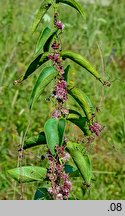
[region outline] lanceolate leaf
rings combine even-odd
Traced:
[[[94,76],[102,83],[103,83],[99,74],[96,69],[92,66],[90,62],[84,58],[79,54],[75,53],[71,51],[65,51],[65,50],[61,52],[61,56],[63,59],[68,58],[75,62],[84,68],[88,71]]]
[[[91,111],[91,113],[95,114],[93,113],[95,113],[95,109],[90,99],[87,95],[85,95],[86,97],[86,101],[87,101]]]
[[[80,174],[77,168],[72,166],[68,164],[65,164],[64,167],[66,173],[69,174],[70,177],[79,177],[80,175]]]
[[[25,140],[24,142],[23,149],[25,150],[32,147],[44,144],[46,144],[45,132],[44,134],[44,132],[40,132],[38,135],[31,137],[30,138]]]
[[[34,32],[38,26],[42,19],[45,14],[50,7],[51,5],[51,0],[43,0],[43,1],[40,7],[35,16],[34,21],[32,27],[32,32]]]
[[[66,119],[73,123],[77,126],[83,131],[84,135],[89,135],[90,133],[89,128],[87,126],[87,122],[86,117],[82,117],[76,118],[78,117],[73,117],[69,115],[69,117],[70,118]]]
[[[88,120],[91,120],[92,116],[91,108],[89,104],[88,105],[88,100],[86,98],[85,92],[84,94],[80,89],[78,89],[75,87],[74,87],[70,89],[69,88],[68,92],[76,101],[81,107],[83,110]]]
[[[59,145],[61,146],[64,140],[65,128],[66,120],[64,118],[60,118],[62,119],[59,119],[58,126],[59,140]]]
[[[48,27],[46,27],[41,33],[37,42],[35,53],[36,54],[41,50],[42,50],[45,43],[47,39],[48,38],[51,31],[52,30]]]
[[[54,67],[47,67],[43,69],[40,74],[32,91],[32,92],[30,100],[30,109],[31,109],[33,104],[35,101],[36,100],[37,100],[45,88],[53,79],[53,78],[57,76],[58,72],[56,71],[55,71]]]
[[[69,114],[71,114],[69,115],[74,114],[76,118],[77,115],[77,117],[81,117],[82,116],[79,112],[75,110],[69,109]]]
[[[38,188],[36,191],[35,195],[34,196],[34,200],[52,200],[52,198],[50,194],[49,193],[47,188]]]
[[[84,19],[85,15],[84,11],[82,7],[78,2],[79,1],[73,0],[56,0],[56,3],[63,3],[68,5],[76,9],[83,17]]]
[[[74,143],[68,142],[67,145],[67,149],[70,154],[72,158],[80,173],[84,180],[86,185],[89,186],[90,184],[92,172],[92,169],[89,156],[87,154],[85,155],[82,154],[81,151],[76,150],[74,147]],[[88,159],[89,157],[89,161],[88,163]]]
[[[59,141],[58,126],[58,119],[54,118],[49,118],[51,119],[48,119],[44,126],[44,130],[47,142],[48,147],[53,155],[55,155],[55,146],[58,145],[59,145]]]
[[[84,155],[84,159],[85,158],[88,169],[88,174],[90,177],[91,179],[92,175],[92,162],[90,158],[89,154],[85,154],[87,155]]]
[[[69,65],[65,68],[64,73],[64,78],[67,83],[68,81],[68,74],[70,69],[70,65]]]
[[[47,53],[43,53],[38,56],[29,66],[25,73],[24,78],[23,76],[23,80],[27,79],[31,74],[43,64],[47,61],[48,61],[48,53],[46,52]]]
[[[22,183],[36,181],[40,181],[45,178],[46,178],[47,171],[46,169],[42,167],[32,166],[26,166],[19,168],[15,168],[7,171],[11,177],[18,181],[19,182],[24,182]]]
[[[25,73],[24,78],[23,76],[23,80],[27,79],[29,75],[30,75],[38,68],[40,59],[41,59],[42,55],[41,53],[29,66]]]
[[[48,57],[49,53],[48,52],[44,52],[41,57],[40,61],[39,62],[39,66],[40,66],[45,63],[45,62],[49,60]]]
[[[51,43],[54,37],[58,31],[58,29],[54,29],[53,31],[48,38],[45,43],[43,47],[44,52],[48,52],[50,48]]]

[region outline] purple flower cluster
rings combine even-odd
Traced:
[[[94,123],[93,124],[89,126],[89,128],[91,132],[96,134],[98,137],[103,128],[99,123],[96,122]]]
[[[48,60],[49,59],[53,61],[58,64],[59,62],[60,64],[60,57],[59,53],[54,53],[54,55],[49,54],[48,56]]]
[[[57,70],[58,72],[59,70],[60,75],[64,74],[64,69],[61,63],[62,59],[61,61],[60,54],[57,52],[53,54],[49,54],[48,57],[49,60],[52,60]]]
[[[63,30],[65,26],[64,25],[61,21],[56,21],[55,26],[56,24],[56,27],[62,31]]]
[[[63,107],[59,108],[61,109],[57,109],[52,113],[52,117],[55,118],[60,118],[62,114],[63,115],[68,115],[69,114],[69,110]]]
[[[59,20],[57,20],[57,18],[59,14],[57,13],[55,13],[54,16],[54,23],[55,27],[56,27],[62,31],[64,28],[65,27],[63,23]]]
[[[60,118],[61,116],[61,111],[60,110],[56,110],[52,113],[52,117],[55,118]]]
[[[63,200],[68,199],[70,190],[72,189],[72,183],[69,181],[68,176],[65,172],[64,167],[64,163],[68,160],[70,156],[69,154],[65,152],[65,148],[64,146],[62,147],[56,146],[56,148],[58,159],[56,159],[52,156],[50,152],[47,155],[48,160],[49,158],[50,168],[48,172],[48,178],[50,179],[52,187],[48,189],[49,192],[52,196],[53,194],[54,199],[59,200]],[[59,159],[61,159],[61,163],[60,165]]]
[[[67,115],[69,113],[68,110],[62,107],[63,103],[67,100],[68,96],[67,91],[67,84],[65,80],[64,79],[64,68],[62,64],[62,60],[63,61],[60,55],[60,49],[61,51],[60,44],[61,46],[59,39],[58,34],[51,46],[54,52],[53,53],[48,55],[48,59],[52,61],[55,68],[59,73],[58,74],[58,80],[56,82],[52,96],[55,97],[58,102],[58,108],[52,113],[52,117],[55,118],[60,118],[62,114],[65,115]],[[64,27],[63,23],[62,22],[57,20],[58,14],[59,13],[55,13],[54,16],[54,23],[55,27],[56,27],[62,31]]]
[[[64,146],[60,147],[61,146],[56,146],[56,151],[59,158],[61,158],[61,160],[65,163],[69,158],[70,160],[70,155],[66,152],[65,151],[65,147]]]
[[[67,99],[67,90],[66,89],[67,85],[66,80],[65,82],[62,78],[62,80],[60,80],[56,83],[54,93],[54,97],[60,102],[65,102]]]
[[[60,43],[57,43],[55,40],[51,46],[54,51],[58,49],[59,49],[60,45]]]

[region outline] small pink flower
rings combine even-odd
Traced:
[[[65,155],[62,159],[64,163],[65,162],[70,159],[70,154],[66,153],[65,153]]]
[[[95,122],[95,124],[94,122],[92,126],[91,124],[89,128],[91,132],[96,134],[98,137],[103,128],[99,123]]]
[[[58,81],[55,87],[55,97],[56,99],[61,101],[64,102],[67,100],[67,94],[66,85],[67,85],[65,81],[63,80],[59,80],[61,81]]]
[[[55,53],[53,56],[53,61],[57,62],[55,63],[60,63],[60,57],[59,53]]]
[[[63,196],[60,192],[58,195],[57,193],[56,200],[63,200]]]
[[[63,30],[65,26],[64,25],[61,21],[57,21],[56,23],[56,27],[61,30]]]
[[[53,55],[49,54],[48,57],[49,60],[53,60]]]
[[[64,69],[62,65],[60,64],[62,63],[58,63],[56,67],[56,68],[60,73],[61,75],[64,74]]]
[[[61,112],[59,110],[55,110],[52,114],[52,117],[55,118],[60,118],[61,116]]]
[[[53,189],[51,188],[49,188],[48,191],[50,194],[53,194]]]
[[[61,110],[62,114],[67,115],[69,114],[69,110],[63,107],[62,108]]]
[[[53,50],[59,49],[60,44],[58,43],[57,45],[56,41],[54,41],[51,47],[53,48]]]

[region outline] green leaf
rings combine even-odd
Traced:
[[[81,107],[83,110],[86,116],[89,121],[92,119],[92,114],[90,104],[88,102],[88,96],[87,98],[85,93],[84,93],[79,89],[75,87],[72,88],[71,87],[68,91],[68,95],[69,93],[76,101]]]
[[[96,113],[95,112],[95,109],[90,99],[87,95],[85,95],[86,97],[86,101],[87,101],[90,108],[92,114]]]
[[[31,61],[31,63],[26,71],[24,76],[23,79],[24,80],[28,78],[31,74],[43,64],[47,61],[48,61],[48,53],[46,52],[47,53],[43,53],[39,55],[38,56],[35,60],[34,59],[32,63]]]
[[[36,30],[42,19],[45,14],[50,7],[51,5],[51,0],[44,0],[41,5],[35,16],[34,21],[32,27],[32,32],[34,32]]]
[[[30,138],[25,140],[24,142],[23,149],[25,150],[32,147],[39,145],[46,144],[45,132],[44,134],[44,132],[40,132],[38,135],[31,137]]]
[[[64,167],[66,173],[69,174],[70,177],[79,177],[80,176],[79,172],[77,168],[72,166],[68,164],[65,164]]]
[[[78,111],[70,109],[69,110],[69,114],[74,114],[76,118],[77,115],[77,117],[81,117],[81,115]]]
[[[58,30],[59,29],[54,29],[46,41],[43,47],[44,52],[48,52],[50,48],[51,43],[55,35],[57,34]]]
[[[47,189],[48,188],[38,188],[36,191],[35,195],[34,196],[34,200],[52,200],[52,198]]]
[[[49,53],[48,52],[44,52],[41,57],[40,61],[39,62],[39,66],[40,66],[45,63],[45,62],[49,60],[48,57]]]
[[[91,180],[92,174],[92,164],[89,154],[85,154],[87,155],[84,155],[85,161],[86,159],[86,164],[88,168],[88,174]]]
[[[92,173],[92,166],[90,158],[88,154],[84,154],[83,156],[83,153],[75,148],[74,143],[70,142],[68,142],[66,147],[72,158],[82,177],[84,180],[86,185],[89,186],[90,186],[91,179]]]
[[[100,76],[96,69],[95,69],[91,63],[82,56],[80,54],[70,51],[63,50],[61,53],[61,57],[64,59],[68,58],[78,64],[84,68],[88,71],[102,83],[104,82],[102,81]]]
[[[40,54],[29,66],[25,73],[24,78],[23,76],[23,80],[27,79],[29,75],[30,75],[38,68],[40,59],[41,59],[42,54]]]
[[[83,18],[85,18],[85,14],[83,9],[81,5],[75,0],[56,0],[56,3],[63,3],[68,5],[74,8],[81,14]]]
[[[91,133],[88,126],[86,117],[82,117],[80,113],[75,110],[73,110],[69,109],[69,114],[67,120],[68,120],[80,128],[84,133],[84,135],[88,135],[87,136],[91,134]]]
[[[69,65],[65,68],[64,73],[64,79],[67,83],[68,81],[68,74],[70,69],[70,65]]]
[[[88,127],[87,126],[87,121],[86,117],[81,117],[77,118],[79,117],[74,117],[73,115],[73,118],[70,114],[69,117],[67,120],[71,122],[81,129],[85,136],[86,135],[90,135],[91,133]]]
[[[39,97],[42,93],[45,88],[53,79],[53,78],[57,76],[58,72],[56,71],[55,71],[54,67],[47,67],[43,69],[42,70],[38,78],[32,91],[32,93],[30,99],[30,109],[31,109],[33,104]]]
[[[41,33],[37,42],[35,53],[36,54],[41,50],[42,50],[45,43],[50,34],[51,30],[49,27],[46,27]]]
[[[27,182],[38,181],[44,180],[42,179],[46,178],[47,171],[46,169],[42,167],[32,166],[26,166],[19,168],[15,168],[7,171],[11,177],[18,181],[19,182],[23,182],[23,183]]]
[[[55,146],[58,145],[59,145],[59,141],[58,126],[58,119],[54,118],[51,118],[47,120],[44,126],[44,130],[47,142],[48,147],[50,150],[53,156],[54,154],[55,156]]]
[[[64,140],[65,128],[66,120],[64,118],[60,118],[62,119],[59,119],[58,123],[58,127],[59,139],[59,144],[61,147]]]

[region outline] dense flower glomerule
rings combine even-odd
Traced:
[[[60,118],[62,115],[67,116],[69,114],[69,110],[63,107],[60,108],[59,106],[59,108],[55,110],[52,114],[52,117],[55,118]]]
[[[70,156],[66,151],[65,153],[65,148],[63,145],[62,147],[56,146],[56,155],[54,158],[50,152],[48,152],[47,157],[49,161],[50,167],[47,175],[49,179],[51,182],[51,188],[49,188],[49,192],[53,197],[53,199],[58,200],[67,200],[69,196],[69,193],[72,188],[72,184],[69,180],[69,176],[65,172],[64,165],[66,162],[70,157]],[[53,50],[52,54],[48,54],[48,59],[52,60],[53,65],[58,72],[58,76],[55,83],[54,89],[52,93],[52,97],[56,98],[57,103],[56,110],[52,113],[52,117],[55,118],[59,118],[63,115],[65,116],[69,114],[69,110],[63,107],[63,103],[68,99],[67,86],[67,84],[64,78],[64,68],[62,64],[63,60],[61,58],[60,54],[61,48],[61,44],[59,39],[59,35],[57,34],[55,39],[51,46],[52,50]],[[57,21],[57,17],[58,15],[56,12],[54,15],[54,24],[57,29],[59,29],[59,34],[61,33],[64,27],[63,23],[61,21]]]
[[[52,187],[48,189],[49,192],[52,196],[53,194],[54,199],[59,200],[67,200],[69,196],[70,191],[72,188],[72,184],[69,180],[69,176],[65,173],[64,166],[65,162],[70,158],[70,155],[69,154],[65,152],[65,148],[63,145],[62,147],[56,146],[57,158],[57,159],[54,157],[49,153],[47,155],[48,160],[49,158],[50,167],[48,173],[48,177],[51,182]],[[61,163],[59,162],[61,159]]]
[[[56,118],[60,118],[62,114],[63,115],[67,115],[69,113],[67,109],[63,107],[63,103],[68,99],[67,86],[67,84],[65,80],[64,79],[64,68],[62,64],[63,61],[60,56],[61,44],[59,41],[59,35],[57,34],[55,39],[51,46],[52,50],[53,48],[53,53],[48,55],[48,59],[50,59],[53,63],[53,65],[58,72],[58,79],[56,81],[53,93],[52,94],[52,95],[57,101],[58,102],[56,110],[52,113],[52,117]],[[56,12],[54,15],[54,23],[55,27],[59,29],[62,33],[64,26],[62,22],[57,20],[57,18],[58,14]]]
[[[56,23],[55,24],[58,29],[63,30],[65,26],[64,25],[61,21],[56,21]]]
[[[58,81],[57,82],[55,86],[54,94],[56,99],[60,102],[65,102],[67,99],[67,92],[66,88],[67,84],[66,83],[63,79]]]
[[[55,54],[50,54],[48,55],[48,59],[49,59],[53,61],[53,65],[54,65],[57,71],[59,71],[60,78],[64,73],[64,69],[62,65],[62,60],[60,56],[60,53],[56,51],[56,52],[53,53]],[[55,41],[54,42],[52,45],[52,48],[53,46],[55,51],[55,46],[58,47],[56,46],[58,45],[54,45]]]
[[[93,124],[89,126],[89,128],[91,132],[96,134],[98,137],[100,133],[103,129],[103,127],[98,123],[96,122],[94,123]]]

